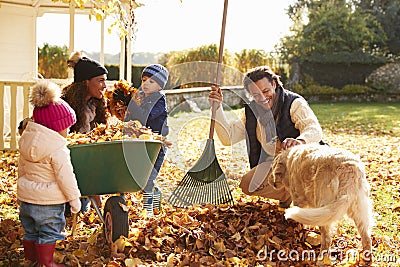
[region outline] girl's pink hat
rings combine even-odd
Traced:
[[[69,105],[69,104],[60,98],[60,94],[61,90],[56,84],[46,81],[39,81],[32,89],[30,97],[30,101],[34,107],[33,114],[33,118],[34,122],[42,125],[57,132],[62,131],[70,127],[76,123],[76,115],[73,109]]]

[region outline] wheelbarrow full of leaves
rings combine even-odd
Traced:
[[[128,213],[126,210],[126,204],[123,194],[126,193],[139,191],[144,188],[148,180],[159,152],[163,143],[158,140],[149,140],[133,139],[131,140],[120,140],[94,143],[70,145],[71,159],[74,170],[82,196],[88,196],[104,226],[105,239],[111,244],[121,237],[121,235],[127,237],[129,230]],[[90,196],[105,194],[114,194],[106,200],[103,215],[101,212],[94,199]]]

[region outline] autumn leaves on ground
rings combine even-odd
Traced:
[[[178,182],[198,159],[203,150],[208,134],[209,112],[204,111],[200,113],[182,113],[170,118],[171,133],[168,139],[173,145],[168,149],[167,156],[158,181],[163,191],[163,210],[149,220],[141,210],[141,195],[138,191],[126,194],[127,206],[129,214],[129,237],[111,246],[105,242],[101,222],[93,209],[89,213],[79,216],[75,237],[71,237],[72,218],[67,219],[66,240],[57,244],[56,260],[70,266],[315,266],[320,243],[318,227],[307,227],[290,220],[285,221],[283,211],[278,209],[276,201],[244,195],[237,186],[241,176],[249,169],[244,141],[231,147],[223,147],[215,137],[217,158],[227,178],[235,202],[234,206],[214,205],[196,206],[185,209],[174,208],[167,201]],[[346,148],[360,156],[366,166],[368,180],[371,185],[371,196],[374,203],[373,254],[372,266],[398,266],[400,262],[400,180],[400,129],[400,104],[386,104],[393,107],[390,115],[364,117],[366,112],[360,112],[360,118],[355,121],[327,112],[328,105],[316,105],[312,107],[320,118],[324,131],[324,139],[334,146]],[[0,167],[1,176],[0,207],[0,266],[21,266],[23,262],[22,238],[23,230],[18,219],[18,208],[16,200],[17,153],[2,152]],[[338,225],[333,234],[333,238],[331,259],[335,266],[359,266],[358,254],[361,250],[361,241],[352,221],[344,219]],[[228,111],[230,118],[234,118],[239,111]],[[103,203],[110,196],[104,195]],[[367,119],[368,123],[363,123],[363,119]]]

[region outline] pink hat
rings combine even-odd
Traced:
[[[68,128],[76,123],[76,115],[74,111],[65,101],[60,99],[58,103],[51,103],[47,106],[40,108],[34,108],[33,113],[33,118],[35,122],[55,131],[59,132]]]
[[[59,98],[60,92],[60,88],[55,84],[50,82],[44,81],[39,81],[31,90],[30,100],[34,107],[33,114],[33,118],[34,122],[42,125],[57,132],[63,131],[71,126],[76,123],[76,115],[74,110],[70,107],[68,103],[63,100]]]

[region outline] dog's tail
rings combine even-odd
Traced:
[[[349,201],[348,200],[348,195],[344,195],[332,202],[322,207],[316,208],[304,208],[296,207],[290,208],[285,211],[285,217],[286,219],[290,218],[299,222],[303,224],[310,225],[322,226],[329,225],[335,221],[343,217],[347,210]]]

